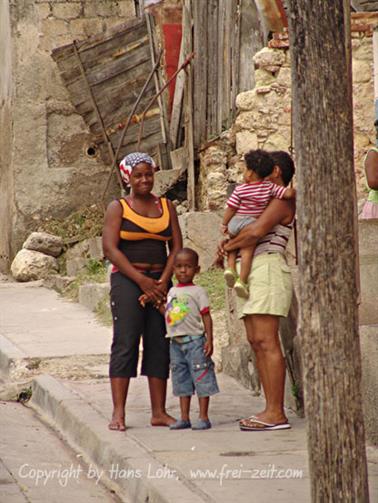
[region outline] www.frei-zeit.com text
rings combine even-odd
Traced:
[[[40,468],[26,463],[19,466],[18,475],[21,479],[27,479],[32,480],[35,486],[42,485],[46,485],[54,481],[58,482],[62,487],[66,487],[70,481],[74,481],[78,482],[81,478],[91,479],[97,484],[103,479],[117,480],[126,479],[143,479],[141,478],[154,479],[178,480],[181,478],[179,472],[165,466],[161,467],[150,464],[146,465],[145,469],[126,468],[118,464],[112,464],[109,469],[105,470],[91,464],[87,467],[84,467],[79,464],[72,464],[67,467],[61,467],[52,469]],[[273,463],[264,468],[245,468],[242,463],[236,468],[224,463],[220,469],[189,469],[189,478],[193,480],[218,480],[221,486],[226,480],[249,479],[299,479],[303,478],[304,474],[302,469],[294,468],[286,468],[276,467]]]

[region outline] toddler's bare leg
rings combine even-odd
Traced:
[[[230,253],[229,251],[227,258],[227,262],[228,266],[231,270],[236,271],[236,265],[237,251],[231,251]]]
[[[252,262],[253,257],[254,249],[248,248],[242,248],[240,251],[241,256],[241,260],[240,279],[243,283],[248,284],[248,278],[250,273]]]

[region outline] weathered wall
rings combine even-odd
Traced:
[[[12,204],[13,182],[11,167],[11,149],[12,127],[11,109],[12,103],[12,49],[9,10],[8,2],[3,2],[0,2],[0,272],[5,272],[9,260],[10,250],[9,246],[12,226]]]
[[[13,202],[16,208],[10,246],[12,255],[17,251],[28,232],[37,227],[47,218],[60,218],[83,206],[96,202],[107,179],[107,171],[97,155],[88,156],[88,148],[92,145],[91,138],[81,117],[74,111],[55,64],[50,55],[52,49],[70,42],[103,32],[135,16],[134,0],[54,0],[11,0],[10,4],[13,50],[12,74],[14,85],[12,108],[13,116],[13,136],[8,130],[3,136],[7,146],[7,159],[12,158],[10,169],[14,177]],[[0,221],[6,216],[7,209],[1,206]],[[3,0],[2,5],[8,5],[8,0]]]
[[[254,56],[256,85],[254,89],[240,94],[237,98],[238,115],[232,129],[202,152],[201,159],[200,181],[198,193],[200,210],[218,209],[224,206],[228,186],[236,181],[241,182],[241,169],[240,156],[250,149],[263,148],[269,150],[289,150],[291,142],[291,74],[288,44],[283,37],[272,40],[273,48],[264,48]],[[367,197],[362,166],[365,153],[375,143],[374,112],[373,61],[372,37],[359,33],[352,33],[353,62],[354,133],[355,147],[355,163],[358,197],[361,202]]]

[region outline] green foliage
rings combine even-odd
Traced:
[[[291,390],[293,397],[297,400],[299,400],[300,396],[300,391],[299,386],[295,383],[291,385]]]
[[[47,232],[59,236],[68,241],[73,238],[77,238],[80,240],[101,235],[102,232],[104,212],[102,208],[96,205],[92,205],[92,206],[81,209],[62,219],[46,219],[40,226],[38,230]]]
[[[86,283],[103,283],[107,281],[107,266],[103,261],[94,259],[89,259],[85,269],[77,274],[76,279],[66,288],[62,291],[63,296],[75,301],[78,301],[79,290],[80,286]]]
[[[210,300],[211,308],[215,311],[220,310],[224,310],[225,306],[225,284],[223,274],[223,270],[214,268],[207,271],[199,274],[197,278],[197,284],[205,288],[209,296]]]

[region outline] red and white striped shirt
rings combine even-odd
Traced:
[[[236,214],[241,215],[248,215],[256,218],[260,216],[272,198],[282,199],[287,188],[273,183],[267,180],[261,180],[261,181],[242,184],[236,187],[226,203],[230,208],[237,209]]]

